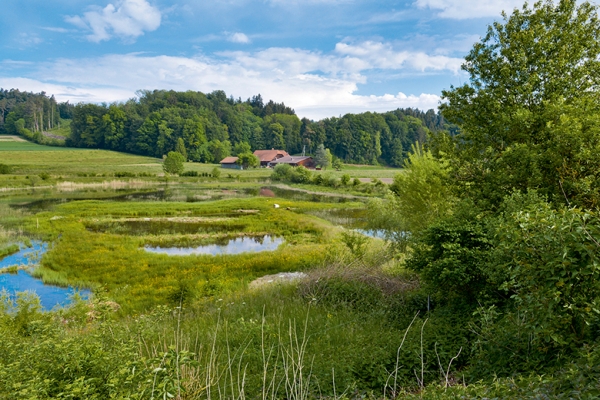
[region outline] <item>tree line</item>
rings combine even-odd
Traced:
[[[192,91],[182,92],[159,90],[137,92],[138,97],[123,103],[107,104],[79,104],[59,103],[44,93],[36,94],[13,90],[1,92],[6,98],[0,111],[0,133],[26,134],[25,129],[34,132],[50,129],[64,119],[72,119],[70,136],[65,144],[74,147],[108,149],[155,157],[161,157],[176,149],[182,140],[188,160],[199,162],[216,162],[229,155],[236,155],[236,148],[243,144],[249,145],[251,150],[276,148],[285,150],[291,154],[314,154],[320,144],[330,149],[334,156],[347,163],[378,164],[401,166],[413,142],[426,142],[430,133],[446,129],[453,131],[440,114],[432,110],[425,112],[415,109],[400,109],[384,113],[349,114],[316,121],[298,117],[292,108],[271,100],[265,103],[260,94],[244,101],[227,96],[222,90],[207,94]]]
[[[0,88],[0,134],[17,134],[37,142],[45,142],[43,132],[49,131],[55,128],[60,127],[61,119],[71,119],[73,106],[68,102],[58,103],[53,95],[48,97],[45,92],[38,93],[22,92],[17,89],[7,90]]]

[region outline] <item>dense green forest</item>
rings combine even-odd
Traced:
[[[45,92],[37,93],[22,92],[14,89],[10,90],[5,90],[0,87],[0,134],[4,133],[17,134],[23,136],[28,139],[39,143],[59,145],[62,144],[46,132],[60,127],[62,120],[72,118],[72,112],[73,106],[68,102],[58,103],[53,96],[47,96]]]
[[[198,92],[144,91],[138,93],[139,97],[123,103],[110,105],[58,103],[45,95],[2,90],[0,94],[0,132],[19,134],[38,141],[43,138],[41,133],[59,124],[60,118],[72,119],[71,134],[65,144],[75,147],[107,149],[159,157],[175,150],[179,139],[183,140],[189,160],[199,162],[217,162],[235,151],[236,145],[243,142],[248,143],[252,149],[281,148],[294,155],[303,152],[313,154],[319,145],[323,144],[332,151],[333,155],[348,163],[381,164],[400,167],[413,142],[426,142],[429,132],[446,128],[443,117],[432,110],[425,112],[414,109],[400,109],[381,114],[377,113],[348,114],[339,118],[333,117],[318,121],[298,118],[292,109],[283,104],[270,101],[265,104],[260,94],[245,101],[229,97],[221,90],[206,94]]]

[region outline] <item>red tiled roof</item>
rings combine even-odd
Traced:
[[[238,157],[227,157],[220,161],[221,164],[235,164],[238,159]]]
[[[285,157],[290,155],[285,151],[283,150],[276,150],[272,149],[274,150],[258,150],[254,151],[254,155],[258,157],[261,162],[269,162],[274,160],[279,157],[277,156],[281,156]]]

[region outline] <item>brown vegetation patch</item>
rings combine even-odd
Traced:
[[[316,269],[309,272],[307,277],[300,286],[300,292],[302,296],[310,297],[321,290],[322,282],[330,280],[339,280],[349,282],[358,282],[379,290],[383,295],[390,296],[402,292],[412,291],[419,287],[419,282],[417,277],[412,275],[405,275],[397,276],[386,273],[381,268],[364,265],[350,266],[342,264],[333,264],[324,268]]]

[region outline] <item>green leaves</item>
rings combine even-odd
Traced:
[[[169,152],[163,162],[163,169],[165,173],[172,174],[181,174],[184,169],[184,165],[183,165],[185,161],[184,157],[180,152]]]
[[[560,183],[567,182],[569,200],[586,207],[598,205],[599,197],[591,187],[598,182],[596,164],[600,134],[590,122],[598,120],[600,100],[600,24],[597,14],[597,7],[586,2],[578,6],[575,0],[562,0],[557,4],[551,1],[536,3],[532,8],[524,7],[489,27],[487,35],[473,46],[462,68],[470,74],[470,83],[442,92],[446,101],[440,107],[445,117],[461,126],[463,132],[457,142],[458,150],[452,164],[456,179],[464,184],[464,193],[489,207],[496,207],[508,191],[537,189],[557,202],[565,202]]]
[[[449,183],[449,167],[444,161],[434,158],[430,151],[424,150],[417,142],[405,163],[405,171],[396,175],[390,188],[395,195],[393,201],[395,205],[395,209],[401,222],[400,230],[415,234],[427,227],[434,221],[450,211],[453,201]]]
[[[498,262],[506,267],[509,278],[501,288],[514,293],[513,298],[521,312],[526,312],[533,316],[531,328],[541,338],[550,339],[560,345],[583,342],[600,322],[600,314],[596,311],[600,302],[600,221],[597,216],[591,213],[572,208],[565,208],[554,210],[547,204],[540,203],[526,208],[513,214],[512,218],[507,218],[498,229],[498,244],[496,252]]]

